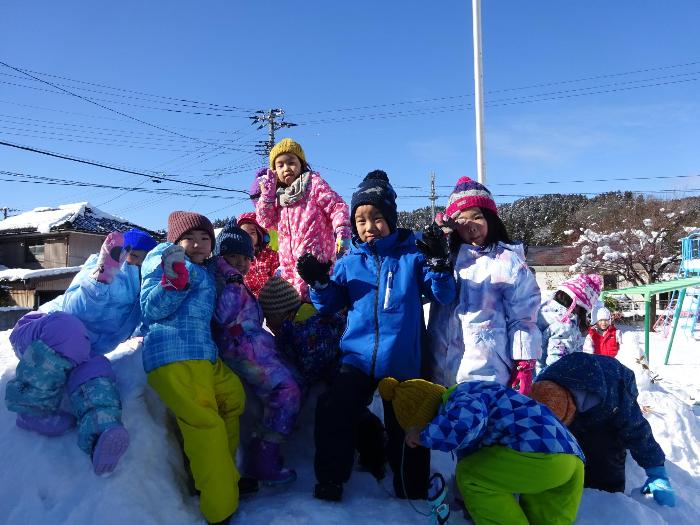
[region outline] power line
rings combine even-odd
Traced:
[[[700,173],[695,174],[685,175],[657,176],[623,177],[615,177],[613,181],[609,178],[589,179],[559,180],[541,181],[520,181],[511,183],[497,182],[489,185],[492,186],[515,186],[526,185],[549,184],[581,183],[600,182],[632,181],[641,180],[673,179],[699,177]],[[454,185],[438,185],[439,188],[454,188]]]
[[[214,189],[231,192],[248,194],[247,191],[214,186],[185,181],[163,176],[157,175],[111,166],[106,164],[79,158],[21,145],[3,141],[0,141],[0,145],[6,146],[18,149],[37,153],[48,156],[103,168],[125,173],[147,177],[155,181],[167,181],[192,186]]]

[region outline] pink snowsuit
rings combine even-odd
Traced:
[[[338,237],[350,239],[351,235],[349,212],[348,205],[316,172],[312,172],[304,193],[298,201],[286,206],[281,205],[277,191],[277,180],[274,172],[269,171],[261,178],[262,194],[256,205],[256,214],[259,224],[265,228],[278,230],[279,252],[281,276],[295,287],[304,301],[309,302],[308,286],[297,273],[296,262],[306,252],[311,253],[320,260],[336,262],[336,241]]]

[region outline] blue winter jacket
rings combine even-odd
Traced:
[[[214,363],[217,358],[217,348],[212,338],[211,322],[215,307],[216,293],[215,278],[205,266],[194,264],[186,256],[185,265],[189,273],[188,286],[183,291],[167,290],[160,284],[163,272],[161,264],[162,252],[173,243],[160,243],[147,255],[142,267],[142,281],[141,304],[146,331],[143,348],[143,362],[146,373],[170,363],[187,360],[208,360]]]
[[[488,381],[471,381],[458,384],[452,391],[448,391],[437,415],[420,433],[421,443],[426,447],[447,452],[457,450],[459,457],[463,457],[485,446],[500,445],[520,452],[557,453],[574,454],[585,462],[585,457],[576,440],[566,428],[546,406],[496,382]]]
[[[638,393],[635,380],[634,372],[612,357],[577,352],[565,356],[548,367],[536,377],[536,382],[546,380],[554,382],[571,391],[577,406],[577,410],[573,423],[569,426],[573,432],[589,432],[598,428],[613,427],[636,462],[644,469],[664,465],[665,456],[660,446],[654,439],[650,425],[644,417],[637,402]]]
[[[130,337],[141,321],[141,312],[139,304],[140,280],[139,267],[125,262],[109,284],[100,282],[90,276],[96,269],[98,255],[92,254],[75,277],[64,294],[43,305],[40,310],[47,313],[61,311],[72,314],[81,320],[87,331],[91,344],[91,355],[105,354],[113,350],[121,343]]]
[[[410,230],[399,229],[389,236],[367,243],[355,243],[350,252],[337,262],[329,285],[321,290],[311,289],[310,297],[320,313],[329,315],[348,307],[347,327],[341,341],[342,363],[354,366],[376,379],[391,376],[403,380],[419,377],[421,372],[422,342],[425,330],[423,318],[422,296],[444,303],[452,302],[456,291],[452,274],[429,271],[424,256],[415,247],[415,236]]]

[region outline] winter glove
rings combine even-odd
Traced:
[[[112,232],[107,236],[102,245],[99,252],[96,269],[92,275],[97,281],[108,284],[112,282],[121,265],[127,256],[127,252],[124,249],[124,238],[122,233],[118,232]]]
[[[511,388],[516,390],[525,395],[529,395],[532,386],[533,378],[533,371],[537,360],[531,359],[533,360],[515,360],[516,367],[511,376]]]
[[[167,290],[173,290],[180,291],[185,289],[189,280],[189,273],[184,263],[185,257],[185,252],[184,248],[178,245],[172,245],[165,249],[162,254],[161,261],[161,265],[163,269],[163,275],[161,279],[161,285]]]
[[[328,274],[331,266],[331,261],[321,262],[311,253],[305,253],[297,260],[297,270],[302,279],[310,286],[314,288],[322,289],[328,284],[329,280]]]
[[[447,238],[438,224],[433,221],[423,232],[422,239],[416,240],[416,245],[419,251],[426,257],[428,267],[435,272],[451,272],[452,268],[449,257],[450,256]]]
[[[266,173],[259,178],[260,183],[261,197],[264,202],[270,203],[274,203],[276,200],[277,178],[276,174],[271,170],[267,168]]]
[[[647,494],[651,493],[656,503],[670,507],[675,507],[675,492],[671,486],[664,466],[649,467],[645,471],[648,477],[641,490],[642,494]]]

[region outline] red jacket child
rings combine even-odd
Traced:
[[[620,342],[619,333],[611,322],[610,311],[606,308],[599,308],[593,312],[593,319],[594,324],[589,328],[588,335],[584,343],[584,352],[613,357],[617,356],[620,346]]]
[[[255,212],[248,212],[240,215],[237,222],[238,226],[248,233],[253,241],[255,256],[251,264],[249,272],[245,276],[244,281],[246,285],[254,295],[258,298],[261,290],[267,281],[275,272],[279,266],[279,260],[277,252],[272,249],[269,245],[270,238],[267,231],[257,223]]]

